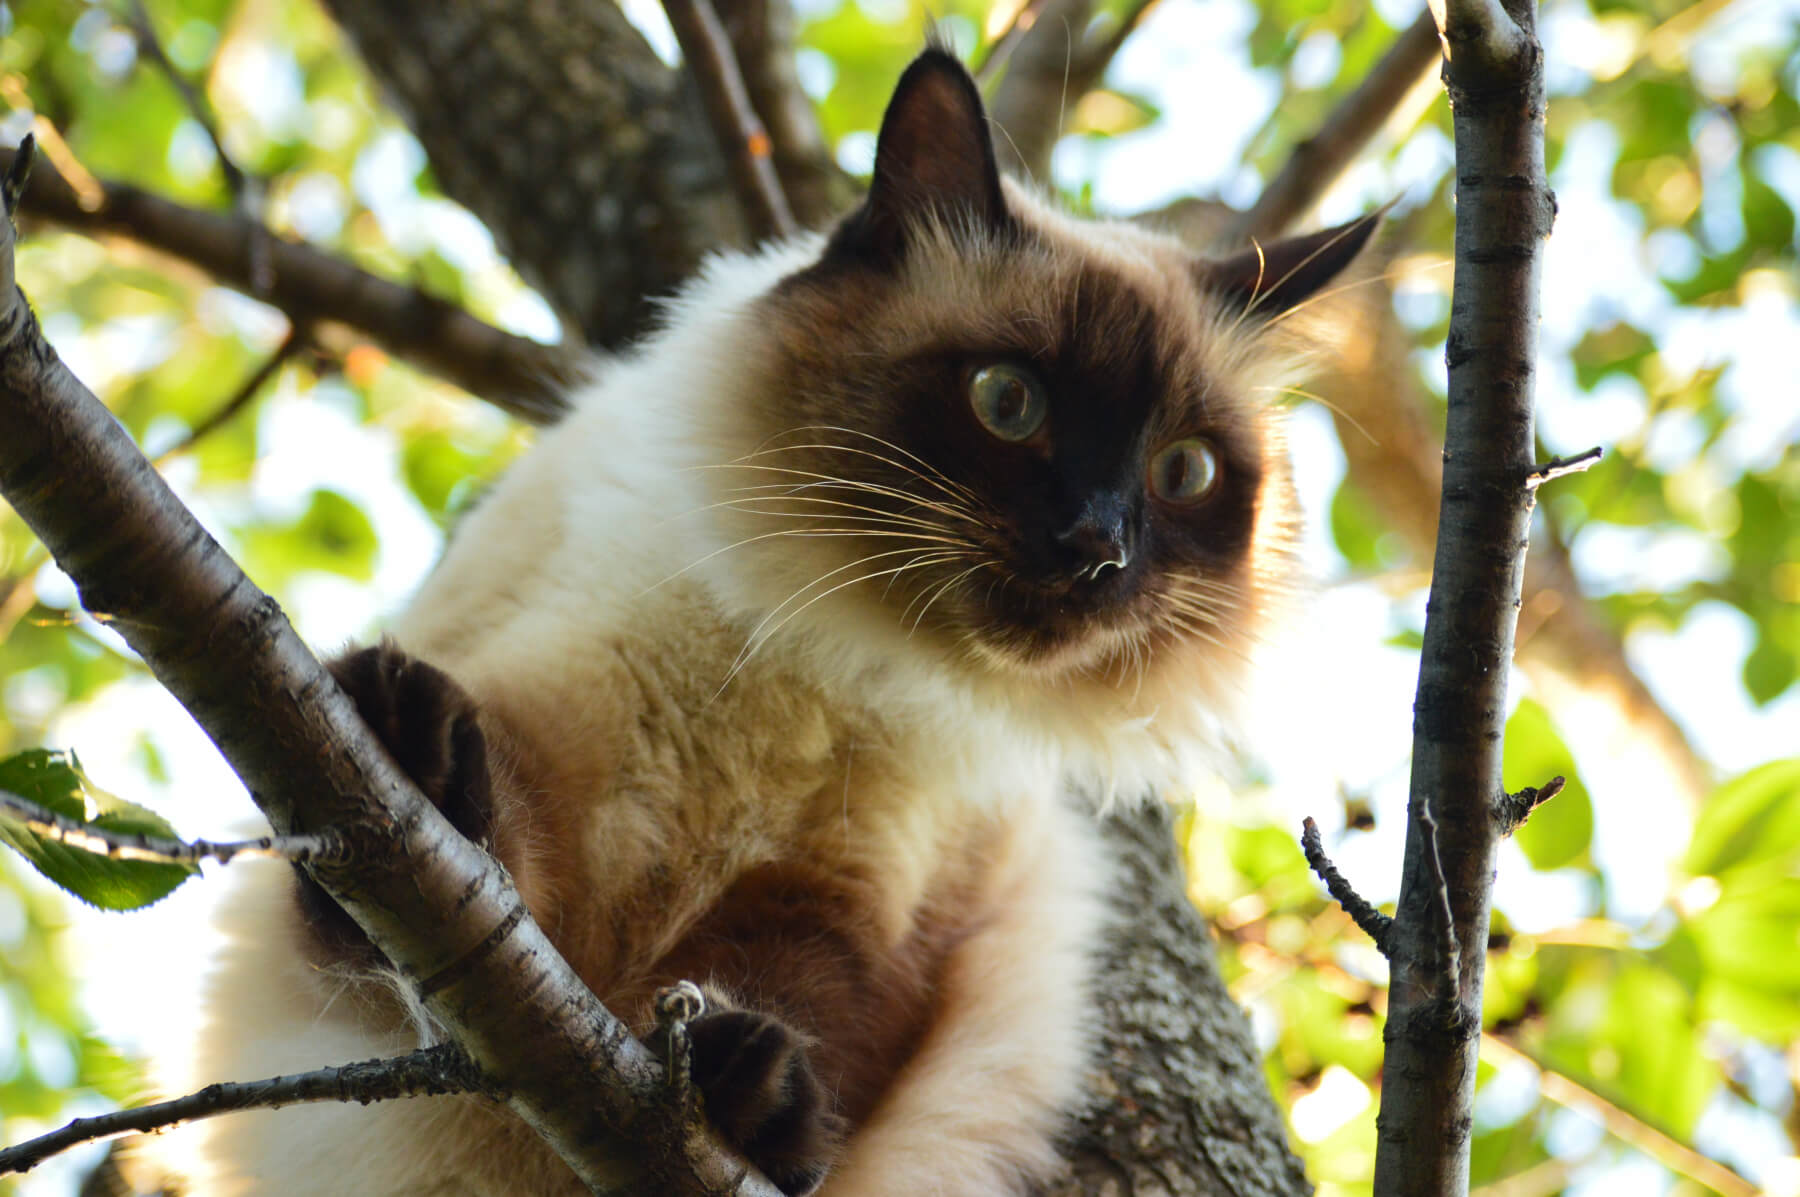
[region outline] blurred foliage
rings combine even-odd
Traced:
[[[1791,0],[1548,0],[1541,17],[1549,69],[1548,156],[1575,267],[1547,272],[1542,436],[1547,454],[1608,443],[1603,464],[1544,490],[1546,543],[1565,547],[1599,615],[1633,645],[1722,623],[1741,632],[1729,664],[1741,689],[1697,702],[1792,713],[1800,667],[1800,454],[1791,402],[1796,321],[1795,210],[1800,204],[1800,11]],[[1477,1187],[1511,1179],[1514,1193],[1704,1192],[1666,1142],[1692,1143],[1775,1191],[1800,1192],[1800,1048],[1800,761],[1776,759],[1729,779],[1672,834],[1686,841],[1651,900],[1627,898],[1604,815],[1632,798],[1604,792],[1610,764],[1545,693],[1525,693],[1507,726],[1506,785],[1570,784],[1523,829],[1504,867],[1567,896],[1559,920],[1499,902],[1487,975],[1487,1026],[1472,1168]],[[335,340],[290,359],[251,407],[162,466],[221,541],[326,645],[369,632],[430,564],[433,541],[527,439],[492,412],[354,342]],[[546,310],[503,265],[480,226],[441,196],[421,153],[318,7],[304,0],[147,0],[153,23],[176,67],[200,88],[233,161],[262,180],[270,224],[386,276],[417,282],[493,321],[533,335],[554,335]],[[1384,1000],[1382,962],[1308,874],[1292,831],[1244,800],[1183,822],[1196,902],[1215,921],[1234,992],[1251,1007],[1271,1078],[1322,1193],[1363,1192],[1371,1175]],[[1244,165],[1217,185],[1242,204],[1362,77],[1417,10],[1369,0],[1264,0],[1226,5],[1164,0],[1094,93],[1075,104],[1055,181],[1081,203],[1103,195],[1138,146],[1155,145],[1176,172],[1185,153],[1152,138],[1217,126]],[[28,227],[19,273],[57,347],[154,455],[177,444],[277,350],[286,325],[278,314],[134,246]],[[0,509],[0,758],[40,745],[79,747],[104,780],[198,834],[212,813],[194,804],[166,726],[117,705],[143,671],[105,626],[79,613],[71,591],[16,519]],[[119,19],[125,5],[72,0],[8,0],[0,5],[0,103],[52,121],[79,166],[198,206],[233,203],[207,134]],[[0,870],[0,1136],[132,1093],[137,1073],[91,1035],[64,957],[66,910],[7,854]],[[977,52],[999,29],[981,0],[810,0],[802,6],[801,77],[847,170],[867,170],[882,107],[929,11],[963,50]],[[1427,267],[1450,248],[1450,117],[1441,99],[1406,106],[1327,204],[1333,218],[1401,194],[1410,250]],[[1391,653],[1418,650],[1418,564],[1369,499],[1344,484],[1325,515],[1339,566],[1354,577],[1385,577]],[[1409,270],[1396,295],[1426,386],[1440,397],[1449,272]],[[1402,774],[1347,791],[1338,856],[1399,832]],[[1800,747],[1793,725],[1762,756],[1777,759]],[[9,143],[29,126],[18,110],[0,122]],[[1107,0],[1107,20],[1135,5]]]

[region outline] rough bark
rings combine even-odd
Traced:
[[[686,77],[663,64],[615,5],[583,0],[446,0],[424,5],[407,0],[326,0],[331,10],[420,140],[443,189],[484,221],[511,262],[587,343],[617,347],[645,329],[655,297],[667,294],[694,272],[702,251],[745,242],[745,228],[723,163]]]
[[[1110,942],[1102,958],[1097,996],[1102,1040],[1092,1087],[1093,1099],[1077,1134],[1065,1146],[1066,1171],[1045,1189],[1043,1197],[1211,1197],[1287,1197],[1312,1192],[1301,1164],[1267,1116],[1267,1081],[1245,1017],[1225,989],[1210,932],[1188,898],[1166,808],[1153,804],[1143,811],[1110,819],[1107,832],[1125,867],[1115,913],[1125,931]]]
[[[1532,500],[1532,407],[1540,252],[1555,213],[1543,164],[1543,71],[1530,0],[1452,0],[1442,19],[1457,150],[1456,273],[1447,350],[1449,401],[1441,514],[1414,718],[1414,753],[1405,862],[1397,913],[1389,935],[1390,985],[1375,1184],[1376,1193],[1447,1197],[1467,1191],[1472,1105],[1481,1022],[1481,999],[1501,796],[1501,737]]]

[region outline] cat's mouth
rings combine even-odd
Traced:
[[[1015,576],[979,595],[977,609],[969,612],[963,640],[983,663],[1037,675],[1063,673],[1095,665],[1117,653],[1121,643],[1141,635],[1147,601],[1135,569],[1115,568],[1058,576],[1034,582]]]

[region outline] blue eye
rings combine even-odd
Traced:
[[[969,378],[968,393],[973,412],[984,427],[999,439],[1010,442],[1026,441],[1041,428],[1047,414],[1047,403],[1040,384],[1025,371],[1006,364],[996,364],[980,368]]]
[[[1218,482],[1220,470],[1216,452],[1206,439],[1186,438],[1167,445],[1152,458],[1147,475],[1151,491],[1159,498],[1171,503],[1186,505],[1197,503],[1213,492]]]

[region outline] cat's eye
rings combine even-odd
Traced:
[[[1034,435],[1043,425],[1047,412],[1047,402],[1040,383],[1027,372],[1008,364],[995,364],[978,369],[970,378],[968,386],[969,401],[978,420],[994,436],[1009,442],[1022,442]]]
[[[1220,469],[1216,451],[1208,441],[1198,438],[1186,438],[1167,445],[1152,457],[1149,469],[1149,487],[1156,496],[1168,502],[1185,505],[1197,503],[1212,493],[1218,484]]]

